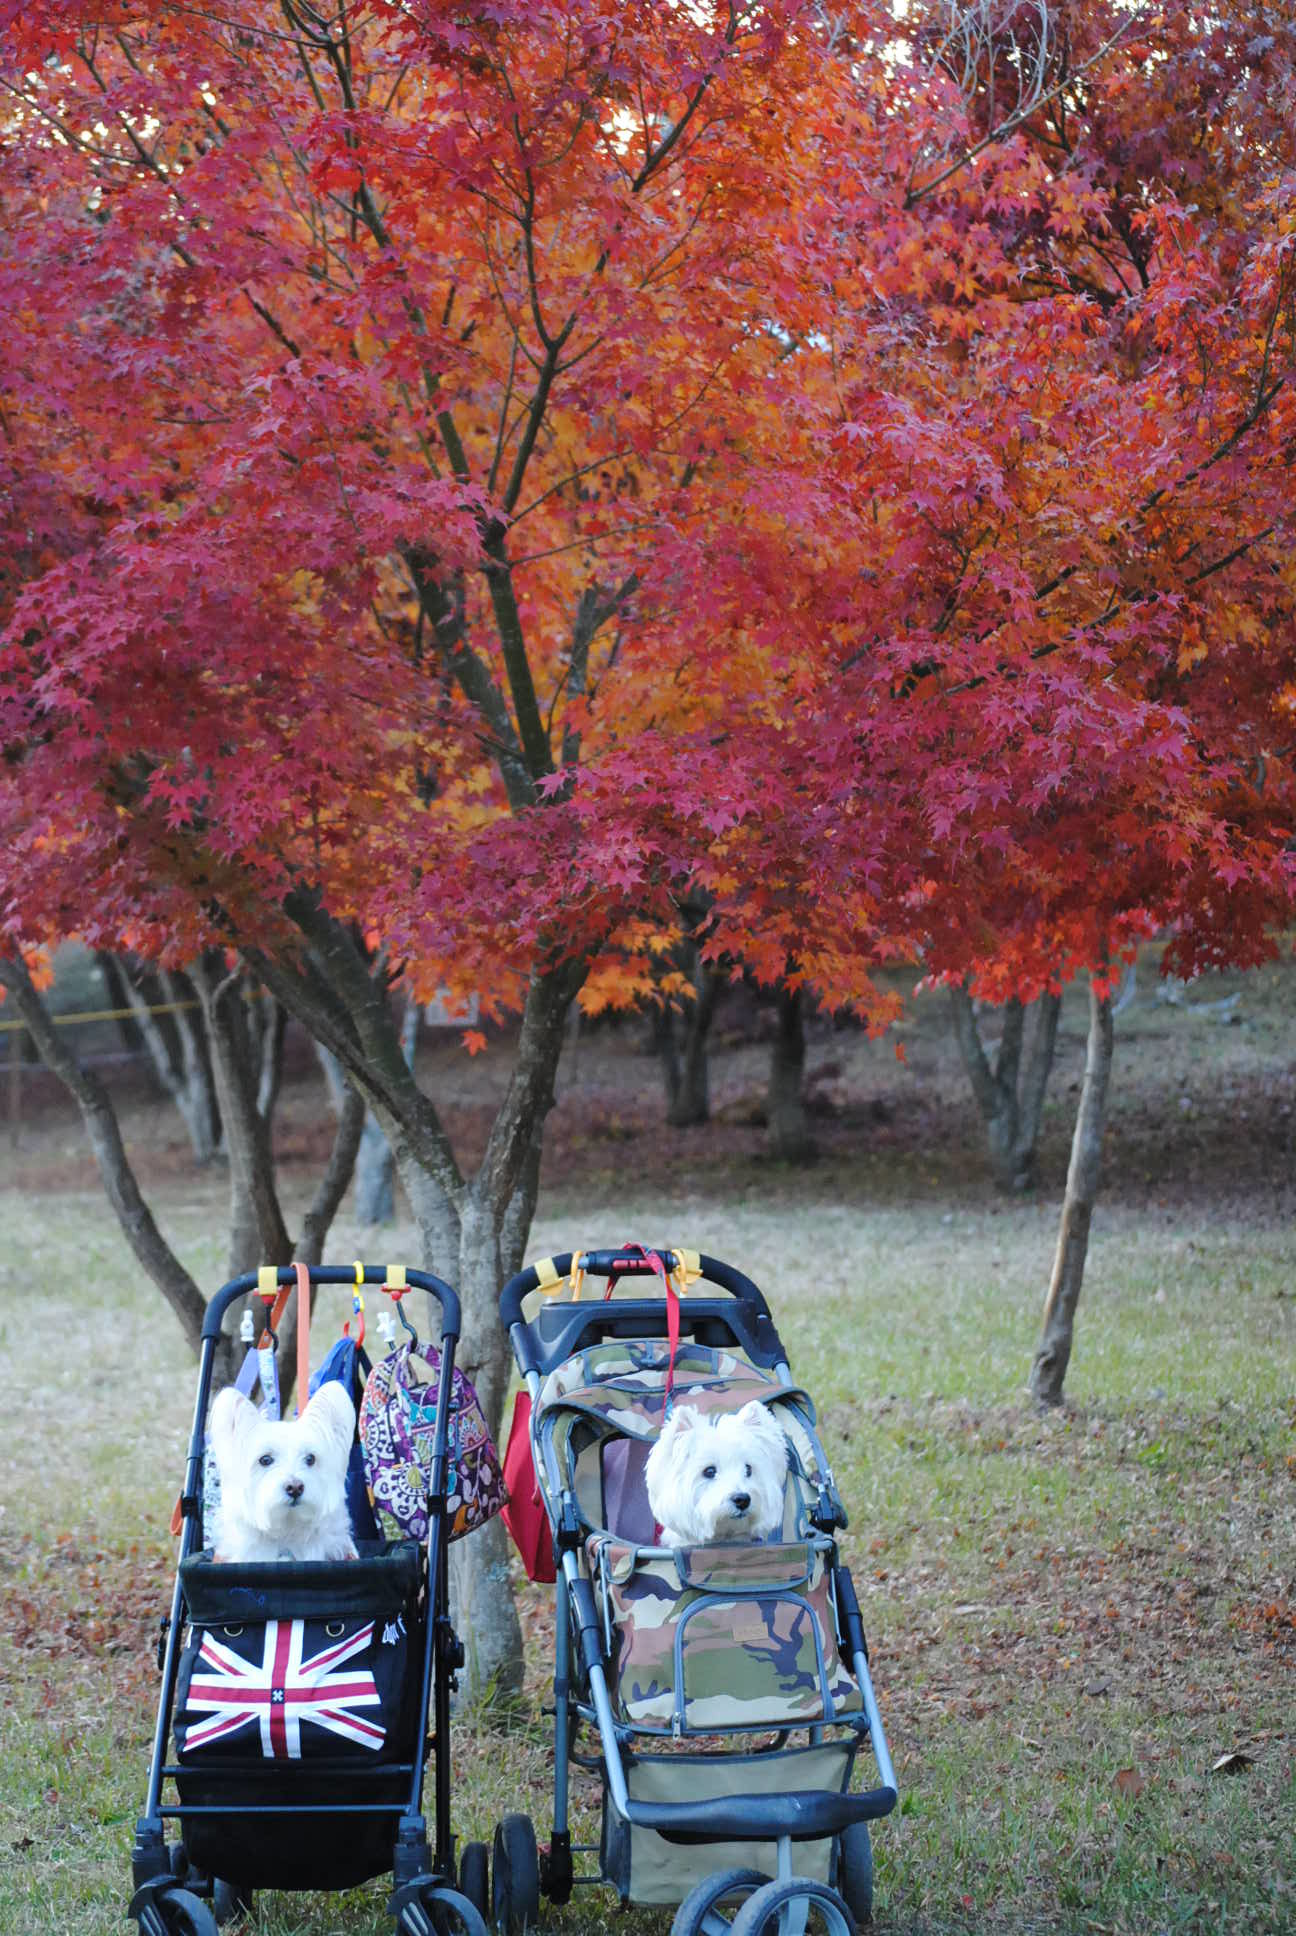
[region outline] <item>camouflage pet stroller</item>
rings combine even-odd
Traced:
[[[517,1824],[494,1892],[497,1915],[519,1927],[533,1904],[513,1899],[512,1874],[534,1875],[551,1900],[565,1902],[576,1882],[608,1881],[626,1902],[679,1905],[672,1936],[792,1936],[812,1925],[826,1936],[845,1936],[871,1913],[874,1869],[868,1823],[896,1806],[896,1783],[870,1677],[858,1601],[834,1539],[847,1522],[817,1436],[811,1399],[794,1385],[764,1296],[738,1269],[696,1253],[631,1246],[546,1259],[512,1278],[499,1302],[525,1384],[513,1435],[526,1430],[549,1538],[533,1554],[537,1578],[552,1551],[557,1571],[554,1685],[556,1731],[553,1841],[539,1860]],[[733,1542],[675,1550],[658,1547],[643,1474],[648,1452],[673,1401],[712,1412],[734,1412],[754,1399],[771,1407],[791,1446],[781,1539],[760,1544]],[[573,1848],[568,1821],[570,1762],[599,1771],[603,1786],[601,1844]],[[879,1786],[852,1793],[854,1758],[867,1740],[877,1764]],[[597,1754],[575,1753],[582,1723],[597,1731]],[[599,1877],[576,1875],[574,1856],[597,1854]],[[581,1298],[588,1279],[604,1279],[605,1297]],[[656,1275],[652,1296],[626,1281]],[[543,1299],[528,1320],[523,1300],[538,1291]]]

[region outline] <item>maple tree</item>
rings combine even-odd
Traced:
[[[966,10],[561,0],[229,1],[187,12],[150,0],[34,0],[3,20],[0,294],[8,320],[0,483],[7,552],[0,714],[4,938],[18,950],[70,933],[173,963],[235,950],[348,1072],[392,1143],[429,1263],[464,1292],[463,1362],[498,1422],[507,1374],[493,1296],[525,1245],[565,1014],[650,993],[686,896],[707,909],[701,954],[887,1022],[871,970],[910,956],[987,997],[1029,999],[1172,922],[1174,965],[1261,958],[1290,909],[1292,297],[1291,9],[1250,7],[1218,23],[1182,7],[1070,6]],[[395,971],[416,999],[443,990],[520,1017],[509,1082],[474,1166],[403,1059],[385,981]],[[470,1619],[489,1675],[513,1645],[482,1601]],[[498,1555],[486,1536],[471,1557],[484,1579]]]

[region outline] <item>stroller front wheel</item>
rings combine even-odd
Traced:
[[[874,1883],[873,1857],[869,1827],[866,1820],[848,1824],[837,1838],[837,1862],[835,1880],[838,1890],[845,1900],[857,1924],[867,1924],[872,1918]]]
[[[458,1885],[460,1893],[470,1901],[485,1921],[490,1917],[492,1909],[488,1872],[489,1853],[485,1842],[471,1842],[464,1846],[460,1855]]]
[[[423,1878],[403,1887],[393,1899],[392,1907],[397,1911],[397,1936],[488,1936],[486,1923],[473,1903],[463,1893]]]
[[[220,1928],[240,1918],[251,1918],[254,1906],[253,1891],[245,1886],[217,1876],[212,1884],[212,1905],[216,1923]]]
[[[732,1868],[705,1878],[695,1886],[680,1904],[672,1924],[671,1936],[725,1936],[738,1911],[753,1892],[765,1886],[770,1881],[766,1874],[752,1869]]]
[[[207,1905],[187,1889],[169,1884],[157,1888],[147,1888],[138,1892],[128,1911],[136,1920],[142,1936],[217,1936],[216,1924]]]
[[[528,1815],[518,1813],[504,1816],[495,1830],[492,1866],[492,1921],[503,1936],[523,1936],[524,1931],[536,1928],[540,1909],[540,1881],[538,1848],[534,1827]]]
[[[732,1936],[855,1936],[855,1924],[848,1904],[836,1890],[816,1881],[793,1877],[788,1880],[767,1883],[750,1896],[734,1920]]]

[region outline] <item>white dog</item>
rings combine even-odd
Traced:
[[[221,1390],[211,1408],[208,1436],[219,1474],[220,1492],[213,1542],[218,1560],[233,1561],[354,1559],[357,1555],[345,1497],[346,1474],[355,1423],[355,1407],[340,1383],[323,1384],[296,1420],[266,1421],[253,1404],[231,1387]]]
[[[710,1416],[690,1407],[674,1411],[648,1455],[645,1470],[649,1504],[661,1531],[660,1544],[673,1548],[722,1540],[762,1540],[781,1528],[789,1447],[783,1431],[764,1404],[753,1400],[735,1414]]]

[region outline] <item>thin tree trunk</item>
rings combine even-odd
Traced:
[[[690,972],[695,994],[683,1011],[683,1053],[680,1063],[676,1093],[668,1110],[667,1121],[673,1127],[695,1126],[709,1121],[709,1069],[708,1038],[720,988],[719,976],[702,958],[696,944],[689,940]]]
[[[110,951],[97,951],[95,958],[103,978],[110,1007],[117,1011],[117,1025],[124,1051],[136,1056],[145,1050],[142,1032],[133,1014],[120,1012],[133,1006],[122,966],[117,957]]]
[[[62,1041],[21,959],[0,956],[0,982],[10,991],[43,1060],[77,1101],[106,1194],[130,1249],[176,1315],[187,1343],[197,1353],[206,1306],[199,1288],[161,1234],[142,1195],[124,1147],[112,1099],[96,1076],[84,1069]],[[220,1368],[228,1376],[227,1363]]]
[[[1054,1055],[1061,996],[1047,993],[1030,1005],[1034,1020],[1026,1046],[1026,1007],[1015,997],[1004,1004],[1001,1037],[993,1068],[984,1048],[969,988],[965,985],[950,988],[955,1037],[985,1125],[993,1177],[999,1188],[1020,1193],[1033,1187],[1037,1146],[1045,1093]]]
[[[271,996],[262,992],[257,1005],[261,1012],[258,1051],[259,1068],[256,1095],[256,1111],[268,1123],[272,1119],[282,1085],[284,1062],[284,1049],[288,1016],[281,1004]]]
[[[122,989],[133,1011],[137,1028],[159,1082],[171,1097],[185,1125],[196,1161],[205,1166],[217,1154],[222,1129],[214,1093],[211,1066],[192,1012],[179,1005],[197,999],[186,977],[166,972],[159,978],[158,991],[173,1008],[165,1029],[151,1011],[149,986],[137,980],[131,962],[118,963]]]
[[[303,1216],[302,1233],[295,1252],[296,1259],[312,1265],[321,1263],[329,1231],[353,1174],[365,1114],[363,1100],[349,1085],[345,1093],[328,1162],[313,1199]]]
[[[805,1040],[802,990],[780,986],[778,993],[778,1024],[772,1048],[767,1108],[771,1145],[774,1155],[790,1162],[805,1162],[815,1154],[815,1146],[809,1131],[803,1096]]]
[[[378,1117],[370,1109],[366,1114],[357,1162],[355,1210],[358,1221],[367,1225],[390,1224],[395,1221],[395,1157]],[[406,1002],[400,1033],[401,1047],[408,1066],[412,1069],[416,1052],[420,1011],[419,1004],[411,998]]]
[[[1112,1000],[1109,993],[1100,996],[1091,976],[1089,1026],[1086,1063],[1052,1275],[1045,1303],[1042,1330],[1030,1377],[1030,1389],[1039,1405],[1061,1405],[1063,1388],[1072,1348],[1075,1314],[1082,1286],[1093,1209],[1099,1181],[1106,1100],[1113,1048]]]
[[[259,1070],[252,1065],[253,1046],[246,1026],[239,975],[228,975],[218,955],[195,963],[192,977],[202,1000],[219,1101],[229,1151],[231,1192],[228,1275],[232,1278],[263,1264],[283,1265],[291,1261],[292,1246],[275,1190],[268,1124],[256,1110],[256,1093]]]

